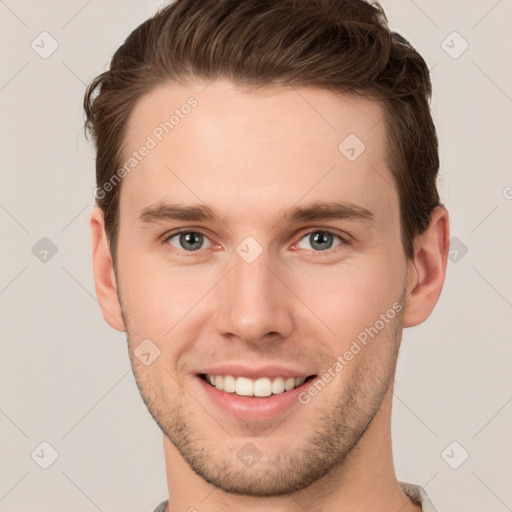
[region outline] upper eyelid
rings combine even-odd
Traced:
[[[317,228],[315,229],[310,229],[304,232],[302,232],[301,239],[306,236],[317,232],[328,233],[338,237],[342,240],[347,241],[347,239],[351,237],[347,234],[338,232],[337,230],[329,229]]]

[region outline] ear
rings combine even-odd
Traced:
[[[435,306],[441,293],[446,273],[449,244],[449,216],[447,210],[440,205],[432,213],[429,226],[425,232],[416,239],[414,246],[414,258],[409,260],[408,269],[407,290],[403,318],[403,327],[411,327],[422,323],[429,317]]]
[[[91,237],[93,270],[96,293],[104,320],[112,327],[117,330],[124,332],[126,330],[121,312],[121,308],[117,293],[117,284],[110,249],[105,230],[104,217],[103,211],[99,207],[95,206],[90,218]]]

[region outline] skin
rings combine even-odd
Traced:
[[[367,99],[342,96],[317,88],[278,88],[249,93],[224,80],[211,83],[165,84],[139,100],[130,119],[126,139],[127,152],[139,148],[154,129],[192,95],[199,103],[123,180],[120,198],[120,229],[115,270],[104,229],[103,213],[96,207],[91,218],[94,273],[97,295],[106,321],[114,328],[126,331],[133,370],[144,401],[163,432],[171,511],[197,510],[220,511],[416,511],[421,509],[401,491],[393,467],[390,424],[393,382],[402,329],[423,322],[431,313],[441,292],[446,270],[449,228],[447,211],[440,206],[433,212],[428,230],[415,240],[415,257],[407,260],[401,241],[398,197],[386,159],[388,149],[380,105]],[[222,411],[206,397],[196,375],[199,368],[232,360],[254,365],[278,363],[321,376],[362,332],[395,304],[403,308],[307,405],[295,404],[289,411],[269,420],[241,421]],[[372,220],[357,218],[286,222],[284,214],[295,207],[306,206],[319,200],[354,205],[371,211]],[[142,222],[139,215],[146,209],[165,202],[208,205],[222,219],[205,221],[165,220]],[[337,148],[351,132],[365,143],[366,150],[352,163]],[[172,231],[183,228],[205,235],[198,251],[186,251]],[[242,259],[235,249],[249,235],[262,247],[262,254],[251,264]],[[134,356],[135,347],[148,337],[161,354],[147,367]],[[242,464],[236,454],[250,441],[262,455],[252,468]],[[320,250],[309,235],[316,231],[333,233],[331,248]]]

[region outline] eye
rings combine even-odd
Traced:
[[[178,249],[184,250],[188,252],[198,251],[200,249],[210,247],[211,243],[208,238],[201,233],[192,231],[182,231],[170,236],[166,239],[166,243]],[[205,247],[202,246],[206,241],[209,245]]]
[[[317,230],[318,231],[313,231],[305,235],[297,245],[297,247],[304,249],[310,250],[311,248],[315,251],[324,251],[332,248],[342,244],[345,241],[339,236],[327,231]],[[338,243],[335,243],[336,239],[338,240]],[[310,247],[306,246],[309,244]]]

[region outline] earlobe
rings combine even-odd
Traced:
[[[91,215],[90,221],[92,254],[93,271],[96,293],[103,317],[108,324],[115,329],[123,332],[126,330],[121,312],[121,308],[118,297],[116,279],[109,244],[106,236],[104,222],[104,216],[102,211],[99,207],[95,207]]]
[[[403,324],[405,328],[417,325],[425,321],[431,314],[440,296],[445,279],[449,246],[449,216],[447,211],[444,207],[440,206],[433,211],[429,225],[426,231],[416,239],[414,258],[409,261],[408,288],[403,317]]]

